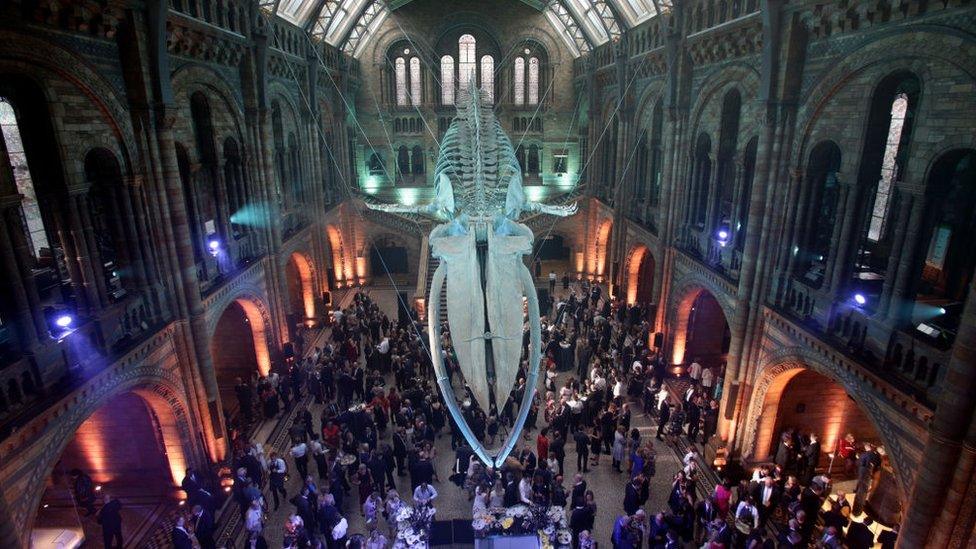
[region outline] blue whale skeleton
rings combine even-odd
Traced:
[[[532,251],[534,235],[526,225],[517,222],[524,211],[566,216],[576,213],[576,204],[565,206],[545,205],[527,200],[523,189],[521,171],[511,142],[502,129],[491,108],[483,108],[476,89],[462,94],[455,119],[444,136],[435,168],[435,196],[431,204],[414,206],[390,205],[367,205],[381,211],[421,214],[444,222],[432,228],[429,237],[432,254],[440,260],[429,289],[428,324],[431,355],[439,386],[448,409],[470,446],[487,466],[500,467],[514,447],[526,421],[538,379],[541,348],[540,308],[532,277],[521,257]],[[446,283],[448,323],[459,366],[475,399],[487,414],[493,404],[503,404],[515,383],[520,360],[524,321],[523,297],[527,303],[531,349],[526,376],[526,390],[513,428],[497,453],[492,455],[475,436],[459,408],[442,358],[440,305],[441,287]]]

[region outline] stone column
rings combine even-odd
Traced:
[[[929,436],[924,449],[898,541],[899,548],[945,547],[945,538],[949,533],[933,528],[938,518],[942,524],[955,522],[954,510],[946,507],[947,494],[965,493],[969,479],[960,474],[960,457],[963,440],[976,407],[976,318],[976,277],[971,281],[959,328],[943,383],[941,397],[929,427]]]
[[[15,246],[8,232],[7,221],[10,217],[9,212],[19,206],[19,199],[15,197],[5,197],[0,204],[0,247],[3,263],[3,272],[7,281],[5,285],[13,297],[18,328],[21,338],[22,347],[27,350],[37,342],[40,328],[35,326],[34,313],[28,300],[26,286],[33,286],[31,277],[25,279],[17,259]]]
[[[207,403],[207,410],[201,410],[201,417],[209,417],[210,422],[201,426],[206,434],[217,440],[223,438],[223,421],[215,372],[209,349],[209,333],[205,319],[205,313],[202,303],[190,230],[172,130],[175,115],[165,106],[159,106],[157,113],[156,135],[162,177],[172,233],[172,243],[175,248],[183,291],[181,298],[188,316],[188,340],[202,383],[194,383],[199,401]],[[213,457],[220,458],[226,450],[226,445],[223,449],[213,448]]]
[[[84,226],[77,198],[78,194],[69,191],[66,201],[66,206],[62,211],[64,215],[62,228],[65,241],[65,252],[69,262],[74,264],[75,268],[69,270],[77,291],[84,294],[84,298],[89,314],[101,309],[101,303],[96,281],[96,274],[92,263],[93,259],[88,247]]]
[[[779,305],[795,270],[795,262],[796,256],[792,251],[799,246],[800,231],[805,231],[806,226],[804,221],[808,207],[805,203],[809,189],[804,188],[804,179],[802,173],[799,169],[793,168],[790,172],[790,188],[786,206],[789,210],[785,219],[787,236],[782,241],[786,245],[779,251],[780,257],[775,266],[779,271],[776,275],[775,299]]]
[[[890,325],[895,326],[910,318],[914,301],[910,294],[914,284],[918,254],[926,252],[919,250],[924,213],[928,205],[921,185],[899,184],[899,189],[902,193],[903,201],[911,203],[900,205],[899,217],[895,229],[896,244],[892,245],[892,252],[888,264],[882,296],[883,308],[878,311],[886,314],[885,319]]]
[[[848,271],[847,265],[850,260],[851,249],[853,245],[852,240],[857,215],[856,206],[857,202],[858,188],[852,184],[847,184],[842,186],[845,197],[842,202],[843,208],[839,211],[842,215],[841,223],[835,223],[834,231],[831,242],[831,252],[833,259],[828,266],[830,273],[828,278],[825,274],[825,280],[829,285],[829,294],[835,297]]]

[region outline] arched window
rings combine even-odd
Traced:
[[[874,202],[868,232],[868,239],[875,242],[881,239],[888,211],[893,182],[895,181],[897,168],[896,161],[901,143],[901,139],[908,110],[909,103],[907,93],[901,92],[896,95],[891,103],[890,118],[879,180],[875,193]]]
[[[399,106],[407,106],[407,83],[406,62],[403,57],[399,57],[395,60],[396,100],[396,104]]]
[[[513,102],[517,105],[523,105],[525,101],[525,59],[522,57],[517,57],[514,61],[514,85]]]
[[[414,57],[410,59],[410,86],[411,104],[416,107],[420,105],[422,101],[422,82],[420,61],[418,57]]]
[[[710,156],[711,144],[709,136],[703,133],[699,136],[695,152],[694,174],[692,184],[692,211],[690,217],[692,223],[700,226],[704,226],[706,215],[708,185],[711,178],[711,160]]]
[[[425,173],[424,155],[422,147],[416,144],[412,149],[411,155],[412,173],[416,175]]]
[[[384,168],[382,158],[379,153],[373,153],[369,156],[368,163],[368,168],[369,174],[373,176],[384,175]]]
[[[458,91],[462,93],[466,92],[474,79],[477,71],[476,58],[476,40],[471,34],[465,34],[460,37],[458,42],[459,50],[458,76],[459,80]]]
[[[410,156],[406,146],[401,145],[398,149],[397,156],[397,168],[399,177],[410,173]]]
[[[805,210],[800,212],[801,218],[797,220],[801,227],[800,238],[798,242],[796,269],[797,276],[815,286],[822,284],[825,264],[830,251],[830,246],[837,219],[837,212],[840,188],[837,178],[841,163],[841,151],[833,141],[824,141],[816,145],[810,153],[803,181],[809,195]]]
[[[534,144],[529,146],[528,150],[527,165],[527,169],[526,171],[528,175],[538,176],[540,171],[539,154],[539,147]]]
[[[539,101],[539,60],[535,57],[529,58],[528,69],[528,91],[527,89],[528,103],[531,105],[536,105]]]
[[[724,226],[726,230],[730,229],[726,224],[730,223],[733,212],[733,193],[736,181],[736,165],[735,160],[740,119],[741,105],[741,96],[735,88],[725,94],[722,107],[717,161],[716,188],[713,218],[708,221],[711,225],[707,230],[717,230],[719,226]]]
[[[752,187],[755,171],[756,160],[758,149],[758,137],[753,137],[746,146],[743,160],[742,175],[736,208],[734,233],[736,250],[743,251],[748,222],[749,209]]]
[[[663,101],[659,100],[654,108],[652,119],[649,156],[650,160],[649,176],[651,180],[650,204],[655,207],[659,201],[662,177],[663,153]]]
[[[518,163],[521,171],[524,176],[526,173],[526,160],[525,149],[522,145],[518,145],[515,152]]]
[[[901,72],[889,76],[880,83],[872,96],[867,133],[859,176],[863,187],[874,190],[864,205],[868,210],[865,238],[869,246],[884,239],[887,232],[887,220],[891,204],[893,184],[899,178],[912,128],[912,122],[917,106],[920,84],[913,74]]]
[[[454,58],[448,54],[441,57],[441,103],[444,105],[453,105],[455,101]]]
[[[481,57],[481,66],[480,85],[483,103],[492,104],[494,101],[494,58],[488,54]]]
[[[31,242],[30,249],[36,259],[40,257],[41,251],[50,247],[41,214],[40,206],[35,190],[31,172],[29,168],[17,117],[11,104],[4,97],[0,97],[0,129],[13,174],[18,193],[22,195],[21,208],[26,224],[26,232]]]

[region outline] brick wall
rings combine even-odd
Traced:
[[[854,434],[856,441],[868,441],[879,442],[874,426],[856,402],[848,396],[842,386],[824,376],[809,370],[805,370],[797,375],[787,383],[779,397],[775,426],[768,450],[770,457],[774,455],[779,433],[790,427],[795,427],[804,432],[816,432],[821,438],[822,448],[821,465],[825,466],[829,460],[826,454],[835,449],[837,440],[848,432]],[[777,397],[771,391],[766,400]]]

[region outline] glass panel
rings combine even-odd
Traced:
[[[406,72],[405,60],[402,57],[395,59],[396,100],[396,104],[399,106],[407,106]]]
[[[539,62],[538,58],[533,57],[529,60],[528,83],[528,100],[529,104],[534,105],[538,104],[539,100]]]
[[[418,107],[421,103],[422,95],[421,86],[422,82],[421,77],[420,60],[416,56],[410,59],[410,84],[411,104]]]
[[[892,184],[897,176],[896,169],[896,160],[903,128],[908,107],[908,99],[907,94],[901,93],[896,96],[892,104],[890,125],[886,143],[881,172],[875,196],[875,201],[868,233],[868,239],[875,242],[879,241],[883,236],[890,199]]]
[[[14,111],[11,104],[4,98],[0,96],[0,126],[18,192],[23,196],[21,206],[26,222],[35,258],[39,256],[41,249],[49,246],[31,176],[23,146],[21,136]]]
[[[513,100],[516,105],[520,105],[524,104],[525,96],[525,59],[521,57],[517,57],[514,62],[514,96]]]
[[[493,104],[494,80],[494,60],[490,55],[486,55],[481,58],[481,88],[482,98],[485,103],[489,104]]]
[[[441,90],[442,94],[441,101],[443,105],[453,105],[455,101],[454,84],[454,58],[448,55],[441,57]]]
[[[475,38],[471,35],[466,34],[459,37],[459,80],[458,91],[463,94],[467,90],[470,83],[474,79],[476,72],[476,55],[475,57],[476,43]]]

